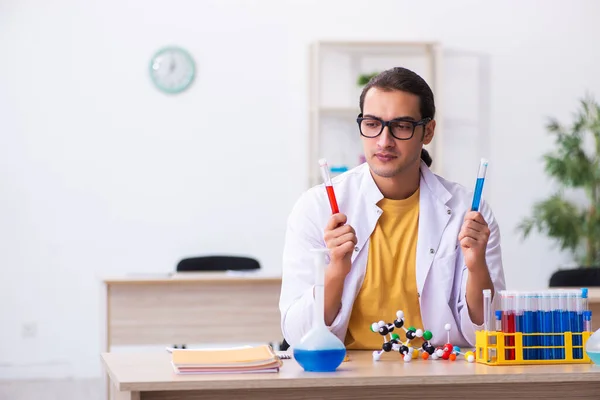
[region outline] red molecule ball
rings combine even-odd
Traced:
[[[442,356],[442,359],[447,360],[449,359],[451,353],[449,352],[444,352]]]
[[[449,343],[446,343],[444,347],[444,351],[452,352],[453,348],[453,345]]]

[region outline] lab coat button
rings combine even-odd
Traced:
[[[451,214],[451,210],[449,208],[447,211],[448,216],[449,215]]]
[[[430,248],[429,252],[431,253],[429,254],[434,254],[435,252],[436,251],[432,248]]]
[[[357,246],[353,249],[357,252],[359,251],[359,247]]]

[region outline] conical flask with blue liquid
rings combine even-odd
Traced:
[[[313,252],[315,267],[314,305],[313,314],[313,325],[311,329],[300,341],[297,345],[293,346],[293,354],[296,361],[302,366],[305,371],[316,372],[330,372],[335,371],[344,360],[346,353],[346,349],[342,341],[329,330],[325,324],[324,317],[324,279],[327,262],[328,249],[316,249],[311,251]]]
[[[600,329],[598,329],[588,338],[586,344],[585,349],[586,353],[593,363],[600,366]]]

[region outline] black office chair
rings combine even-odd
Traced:
[[[255,270],[260,269],[260,263],[254,258],[238,256],[201,256],[182,259],[176,266],[176,272],[199,272],[222,271],[226,271],[230,270],[237,271]],[[187,345],[183,344],[181,345],[175,345],[172,347],[185,349]]]
[[[260,264],[255,258],[236,256],[202,256],[200,257],[195,257],[182,259],[177,265],[176,270],[178,272],[218,271],[222,271],[233,270],[237,271],[254,270],[260,269]]]
[[[579,268],[560,270],[554,272],[549,281],[549,287],[573,287],[580,288],[585,287],[600,286],[600,268],[583,268]]]

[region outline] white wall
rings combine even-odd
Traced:
[[[100,376],[100,276],[140,272],[169,272],[184,255],[231,252],[257,256],[266,270],[278,272],[286,215],[307,181],[307,59],[309,42],[320,39],[361,40],[437,40],[449,48],[482,54],[490,63],[490,168],[485,194],[493,206],[504,234],[504,255],[508,284],[514,288],[543,287],[560,261],[568,258],[550,250],[550,242],[539,236],[523,244],[513,232],[519,218],[527,213],[533,201],[550,192],[538,158],[551,144],[543,128],[546,116],[568,117],[586,89],[600,95],[600,57],[595,39],[600,36],[600,3],[592,1],[506,1],[496,4],[474,1],[217,1],[61,1],[5,0],[0,3],[0,291],[7,296],[0,303],[0,377],[77,377]],[[164,96],[151,87],[146,70],[151,53],[167,44],[179,44],[190,50],[198,63],[199,75],[191,91],[176,97]],[[23,324],[37,323],[36,337],[22,338]],[[461,97],[460,90],[443,94],[445,103]],[[462,154],[446,154],[445,164],[451,165]],[[468,185],[471,177],[454,176]],[[473,149],[465,142],[463,152]]]

